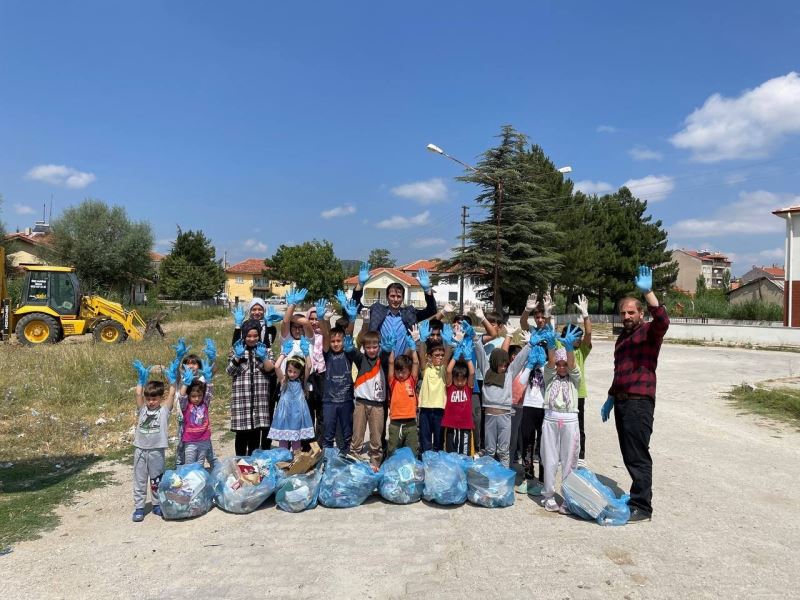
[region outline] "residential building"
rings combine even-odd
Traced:
[[[443,304],[448,301],[458,305],[460,301],[460,292],[459,273],[452,271],[444,271],[439,268],[440,261],[418,260],[398,268],[398,270],[416,279],[418,271],[423,268],[429,271],[438,303]],[[483,300],[479,300],[478,293],[480,286],[469,277],[465,277],[464,284],[464,302],[482,304]]]
[[[54,264],[58,261],[52,242],[52,237],[49,233],[37,232],[29,229],[24,232],[19,232],[5,235],[3,239],[7,260],[13,270],[23,265],[43,265]]]
[[[705,280],[706,287],[710,289],[721,289],[723,285],[723,277],[726,271],[730,277],[731,261],[721,253],[704,250],[697,250],[677,249],[672,251],[672,259],[678,263],[679,268],[676,283],[677,288],[690,293],[696,293],[697,281],[698,277],[702,275]]]
[[[291,288],[293,284],[285,284],[268,278],[265,274],[266,268],[264,258],[249,258],[230,266],[225,270],[226,278],[225,291],[229,302],[248,302],[255,297],[268,298],[274,296],[282,296]]]
[[[742,304],[749,301],[759,301],[783,306],[784,290],[784,283],[783,279],[776,280],[766,276],[762,276],[744,283],[729,292],[728,296],[730,304]]]
[[[361,303],[367,307],[375,302],[387,303],[386,288],[393,283],[398,283],[403,287],[405,294],[404,303],[419,307],[425,307],[424,292],[417,279],[398,269],[382,267],[370,270],[370,277],[364,286],[364,292]],[[344,288],[346,292],[351,292],[360,281],[357,275],[344,280]]]
[[[773,264],[771,267],[759,266],[754,266],[740,278],[741,285],[760,278],[765,277],[774,281],[784,281],[785,275],[784,267]]]

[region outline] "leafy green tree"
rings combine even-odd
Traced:
[[[724,269],[722,277],[722,288],[725,293],[730,292],[731,280],[731,273],[729,269]]]
[[[280,245],[274,255],[265,261],[265,265],[269,268],[270,278],[280,281],[285,284],[291,283],[308,289],[308,299],[313,301],[319,298],[332,298],[337,290],[342,288],[344,277],[344,273],[341,261],[335,257],[332,243],[326,240],[319,241],[315,239],[311,241],[292,246]]]
[[[129,220],[124,208],[117,206],[110,207],[101,200],[87,199],[77,206],[68,208],[52,225],[54,247],[61,260],[74,267],[82,283],[82,291],[106,293],[116,290],[124,299],[134,281],[152,276],[150,253],[153,243],[153,236],[150,224],[144,221],[134,222]]]
[[[376,248],[371,251],[369,255],[368,260],[371,268],[382,268],[380,267],[393,268],[396,266],[396,260],[391,257],[390,250],[383,248]]]
[[[697,277],[696,281],[696,285],[695,296],[698,297],[703,296],[707,291],[707,287],[705,278],[702,274]]]
[[[358,274],[361,262],[360,260],[341,259],[340,261],[343,269],[345,279]]]
[[[216,260],[216,249],[201,230],[195,231],[191,230],[184,232],[179,228],[170,253],[161,261],[159,291],[166,298],[185,300],[204,300],[212,297],[223,289],[225,276],[222,260]]]
[[[479,185],[483,189],[475,201],[486,209],[484,218],[469,224],[466,249],[456,248],[454,258],[444,263],[442,267],[457,270],[463,266],[465,273],[481,286],[480,296],[491,300],[497,309],[507,305],[516,310],[521,309],[528,294],[534,290],[543,291],[556,278],[562,263],[562,257],[558,250],[560,243],[560,235],[555,224],[550,220],[550,197],[561,189],[563,178],[539,146],[527,147],[527,137],[507,125],[501,130],[499,145],[486,151],[478,163],[476,172],[470,172],[457,179]],[[496,296],[494,290],[495,263],[498,265],[500,285]]]

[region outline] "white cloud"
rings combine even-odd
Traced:
[[[409,199],[424,205],[446,201],[448,198],[448,191],[443,179],[439,178],[433,178],[433,179],[405,184],[394,187],[390,190],[393,195]]]
[[[614,187],[609,183],[602,181],[581,180],[574,183],[574,189],[588,195],[608,193],[614,191]]]
[[[738,200],[719,208],[713,216],[703,219],[694,218],[681,220],[669,227],[670,237],[715,237],[727,235],[738,235],[779,234],[785,230],[785,221],[773,215],[772,211],[784,206],[800,203],[800,196],[792,197],[761,190],[752,192],[740,192]]]
[[[340,206],[327,210],[321,212],[320,215],[322,218],[327,219],[355,214],[356,208],[350,204],[346,205]]]
[[[671,193],[675,186],[672,177],[661,175],[649,175],[639,179],[629,179],[622,185],[628,188],[634,195],[642,199],[654,202],[662,200]]]
[[[692,150],[693,159],[700,162],[716,162],[722,160],[765,157],[769,152],[784,136],[800,132],[800,76],[794,71],[786,75],[768,80],[752,90],[746,90],[736,98],[726,98],[717,93],[710,96],[700,108],[694,110],[685,120],[685,128],[669,139],[675,147]]]
[[[410,246],[417,248],[421,248],[439,246],[447,244],[447,240],[440,238],[418,238],[412,242]]]
[[[27,172],[26,178],[73,189],[80,189],[87,186],[96,180],[96,176],[92,173],[79,171],[73,168],[62,165],[47,164],[35,166]]]
[[[249,250],[256,252],[262,253],[266,251],[268,247],[266,243],[253,239],[248,239],[244,241],[244,247]]]
[[[638,146],[629,150],[629,154],[633,159],[638,161],[655,160],[660,161],[663,157],[662,153],[657,151],[651,150],[645,147]]]
[[[30,206],[16,203],[12,207],[16,215],[31,215],[36,213],[36,210]]]
[[[383,220],[377,223],[377,227],[383,229],[407,229],[416,226],[425,225],[429,223],[430,211],[425,211],[417,215],[411,217],[393,216],[388,219]]]
[[[599,133],[615,133],[619,131],[617,127],[609,125],[601,124],[596,127],[596,132]]]
[[[743,182],[748,179],[746,173],[742,172],[734,172],[723,177],[723,180],[726,185],[733,186]]]

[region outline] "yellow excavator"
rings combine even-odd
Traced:
[[[91,333],[96,341],[106,343],[119,343],[129,338],[137,341],[143,339],[147,326],[137,311],[124,309],[121,304],[107,300],[99,296],[81,294],[79,281],[72,267],[30,265],[22,266],[25,272],[20,305],[12,310],[5,288],[5,254],[0,247],[0,296],[2,307],[0,314],[0,339],[10,339],[10,332],[15,332],[20,343],[31,346],[61,341],[64,337]]]

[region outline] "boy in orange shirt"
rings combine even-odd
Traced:
[[[412,352],[410,356],[405,354],[396,358],[392,350],[388,360],[389,413],[390,419],[389,423],[388,438],[387,458],[393,454],[398,447],[410,447],[415,456],[418,452],[419,436],[416,419],[417,411],[417,398],[416,389],[419,372],[419,360],[416,352]]]

